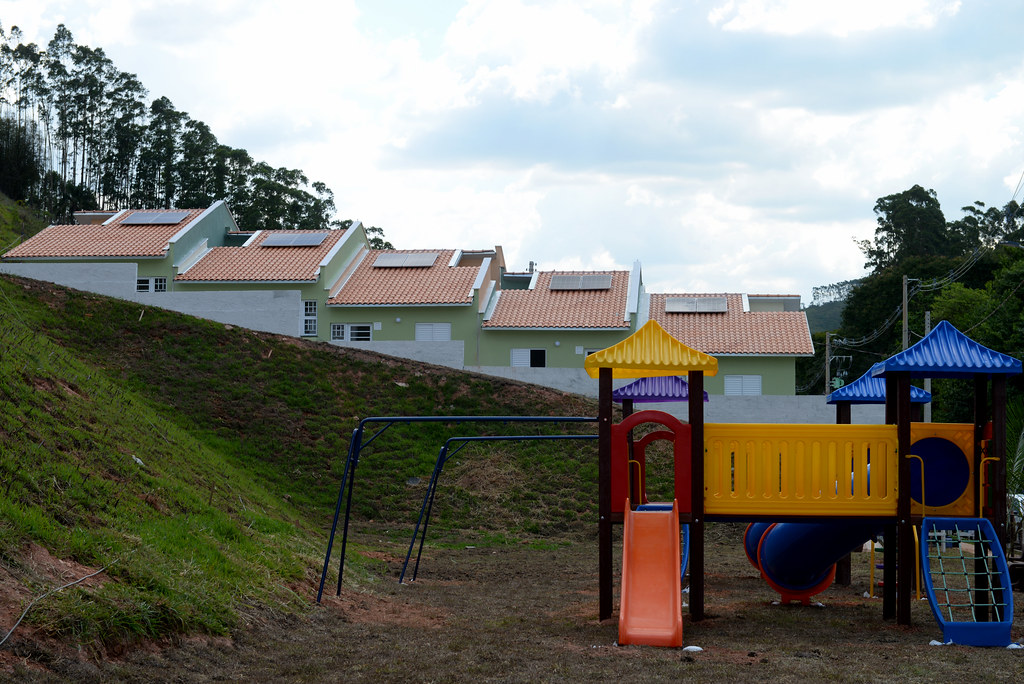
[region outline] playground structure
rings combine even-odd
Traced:
[[[339,519],[345,507],[338,584],[341,589],[353,487],[360,451],[396,422],[598,422],[598,435],[453,437],[441,448],[402,572],[402,581],[419,533],[421,550],[436,486],[447,458],[467,443],[495,439],[597,439],[599,463],[599,618],[610,619],[613,605],[612,531],[615,524],[624,525],[619,627],[620,643],[682,646],[680,530],[688,528],[690,581],[689,610],[693,621],[704,618],[704,525],[706,521],[752,521],[745,544],[749,558],[785,600],[805,601],[831,584],[836,560],[880,531],[885,539],[883,617],[908,625],[918,548],[925,562],[929,601],[947,640],[974,645],[1006,645],[1014,608],[1003,552],[1006,532],[1005,451],[1006,375],[1021,373],[1021,361],[979,346],[944,321],[913,347],[872,368],[870,375],[885,382],[886,425],[850,425],[848,407],[838,406],[836,425],[704,424],[702,401],[688,401],[688,424],[663,411],[632,412],[633,397],[623,403],[623,420],[612,423],[612,379],[687,376],[689,397],[703,397],[703,375],[717,373],[717,360],[680,344],[652,320],[625,341],[586,357],[585,369],[600,382],[598,418],[426,416],[363,419],[352,435],[317,597],[321,599]],[[911,377],[966,377],[974,380],[974,423],[951,425],[913,422]],[[671,442],[674,466],[674,502],[646,503],[644,453],[651,442]],[[648,423],[658,428],[634,443],[633,430]],[[961,556],[948,562],[942,549],[953,540]],[[364,428],[380,422],[385,426],[364,441]]]
[[[808,425],[704,424],[702,401],[688,402],[688,425],[660,411],[643,411],[612,424],[612,379],[687,374],[690,396],[702,396],[704,375],[717,373],[717,360],[680,344],[652,320],[625,341],[587,357],[584,368],[599,381],[599,545],[600,619],[611,618],[613,601],[612,527],[630,519],[629,493],[636,499],[638,487],[630,485],[631,433],[643,422],[659,428],[639,443],[645,448],[651,438],[671,441],[675,458],[675,493],[679,522],[690,526],[690,615],[695,621],[704,618],[704,565],[703,526],[706,521],[746,521],[758,523],[747,531],[746,553],[784,600],[805,601],[831,584],[837,560],[881,531],[885,538],[885,587],[882,616],[908,626],[918,546],[931,549],[947,534],[935,520],[961,519],[960,530],[974,530],[980,538],[984,520],[993,530],[982,543],[972,543],[971,562],[961,561],[953,600],[940,607],[933,583],[928,583],[930,602],[947,638],[977,645],[1007,645],[1014,606],[1003,551],[1006,531],[1005,442],[1006,375],[1021,373],[1021,361],[979,346],[945,321],[912,347],[870,369],[871,377],[885,380],[886,425]],[[971,424],[912,423],[911,377],[956,377],[973,379],[975,421]],[[620,638],[627,643],[663,643],[629,627],[642,621],[631,593],[636,590],[623,578],[620,596]],[[651,548],[638,553],[635,544],[672,544],[665,536],[624,537],[623,560],[656,553]],[[965,602],[970,608],[946,627],[940,615],[950,615]],[[953,578],[953,563],[938,570],[939,576]],[[672,588],[665,583],[662,604],[670,601]],[[931,577],[933,559],[926,553],[926,576]]]

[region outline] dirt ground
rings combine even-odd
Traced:
[[[406,543],[363,535],[388,563],[389,577],[367,590],[344,589],[340,598],[328,591],[321,606],[313,604],[316,582],[309,578],[310,608],[306,614],[286,616],[255,610],[234,639],[188,639],[174,645],[139,646],[115,659],[98,663],[71,657],[54,659],[48,672],[20,668],[16,679],[29,681],[210,682],[214,681],[345,682],[581,681],[694,679],[698,681],[842,681],[847,682],[1024,681],[1024,651],[928,645],[942,636],[925,601],[914,602],[912,627],[901,627],[881,618],[881,599],[863,597],[868,588],[869,554],[854,554],[852,586],[831,588],[818,597],[823,606],[772,606],[776,597],[745,559],[740,542],[742,525],[708,525],[706,619],[696,623],[684,618],[684,645],[701,647],[701,651],[617,645],[617,618],[598,622],[597,540],[571,540],[546,548],[523,544],[481,548],[469,543],[448,548],[428,548],[415,584],[396,584]],[[1017,592],[1014,640],[1024,639],[1023,595]]]

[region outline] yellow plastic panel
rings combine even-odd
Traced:
[[[589,355],[584,362],[584,368],[592,378],[598,377],[600,368],[613,368],[613,377],[618,379],[680,375],[691,370],[699,370],[712,377],[717,373],[718,364],[717,359],[689,347],[670,335],[660,324],[651,319],[631,336],[612,346]]]
[[[969,479],[963,495],[956,500],[944,506],[936,506],[924,505],[923,515],[935,517],[955,517],[960,516],[973,517],[977,490],[977,477],[973,467],[974,439],[974,425],[970,423],[911,423],[911,454],[913,454],[913,445],[923,439],[934,437],[945,439],[958,447],[963,454],[969,469]],[[912,510],[915,515],[923,512],[920,501],[912,500]],[[916,458],[911,461],[911,468],[920,468],[920,462]],[[927,502],[928,483],[926,479],[925,486],[925,505]]]
[[[705,513],[711,515],[895,516],[897,502],[897,431],[894,425],[777,424],[706,424],[705,429]]]

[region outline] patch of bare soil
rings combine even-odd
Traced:
[[[822,606],[772,605],[777,598],[746,559],[740,543],[741,525],[708,525],[705,621],[684,620],[684,644],[699,646],[701,651],[617,645],[617,619],[598,621],[597,541],[574,540],[548,549],[522,544],[482,548],[471,542],[454,548],[428,547],[415,584],[397,585],[398,559],[404,555],[403,544],[372,539],[389,567],[389,576],[368,589],[344,588],[340,597],[328,596],[320,606],[313,604],[315,582],[307,582],[311,608],[302,615],[263,615],[228,640],[189,639],[173,647],[136,649],[118,660],[99,663],[91,676],[76,671],[67,681],[173,682],[244,681],[315,682],[612,681],[758,681],[801,682],[831,680],[849,682],[1024,681],[1024,651],[928,645],[942,636],[925,601],[915,602],[911,628],[881,619],[881,599],[867,598],[869,563],[867,554],[854,554],[852,586],[831,588],[818,597]],[[1024,639],[1021,614],[1024,596],[1018,592],[1014,639]],[[43,674],[22,672],[24,679],[43,682]]]
[[[48,592],[80,579],[82,587],[96,587],[107,581],[105,573],[95,574],[99,569],[52,556],[47,549],[31,542],[23,548],[16,561],[0,563],[0,639],[8,638],[0,649],[0,677],[21,670],[47,674],[45,664],[55,657],[65,657],[76,661],[80,658],[69,645],[48,637],[30,623],[18,622],[33,600],[42,598]],[[17,630],[11,631],[17,623]]]

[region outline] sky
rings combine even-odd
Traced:
[[[508,270],[628,269],[639,260],[647,292],[797,294],[809,305],[814,287],[864,276],[864,257],[857,243],[874,236],[876,199],[920,185],[935,190],[948,220],[962,217],[961,207],[979,201],[999,207],[1016,198],[1024,167],[1024,42],[1024,4],[1016,0],[859,0],[855,3],[812,0],[550,0],[292,0],[0,0],[0,25],[21,27],[25,40],[45,46],[63,22],[79,44],[103,48],[119,70],[136,73],[153,98],[165,96],[192,118],[207,123],[219,140],[273,166],[300,170],[334,191],[339,217],[379,227],[399,249],[503,249]]]

